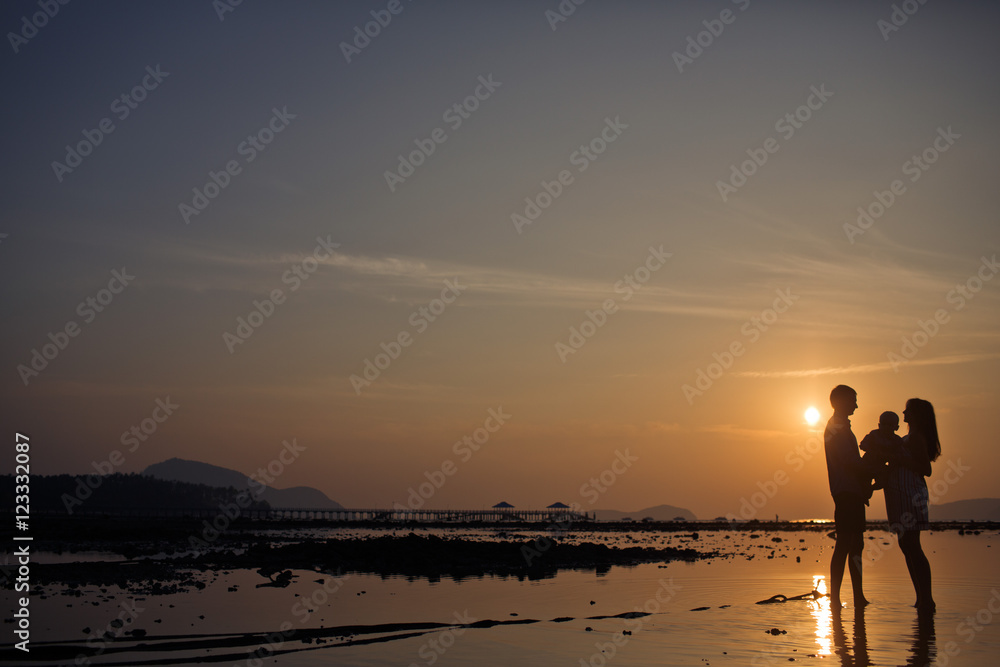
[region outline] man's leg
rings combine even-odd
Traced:
[[[846,563],[848,555],[847,540],[838,530],[836,545],[831,560],[831,585],[830,596],[832,605],[835,610],[839,610],[841,605],[840,592]]]
[[[852,533],[851,545],[848,556],[848,566],[851,578],[855,608],[860,608],[868,604],[863,592],[863,554],[864,540],[863,531]]]
[[[866,525],[864,505],[860,501],[852,504],[850,518],[850,544],[848,565],[851,577],[855,608],[861,608],[868,604],[863,592],[863,564],[864,532]]]
[[[849,552],[849,528],[844,503],[834,498],[835,506],[834,517],[836,537],[835,547],[831,558],[830,581],[831,586],[830,595],[832,606],[835,610],[839,610],[841,605],[840,593],[845,567]]]

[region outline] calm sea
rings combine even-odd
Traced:
[[[168,595],[135,597],[116,589],[83,588],[78,595],[55,588],[44,599],[32,598],[33,646],[55,641],[72,653],[75,645],[107,646],[107,652],[82,664],[205,664],[304,666],[333,665],[786,665],[995,665],[1000,656],[1000,532],[960,535],[956,531],[926,532],[922,539],[933,569],[937,613],[920,617],[912,606],[914,595],[901,554],[888,532],[869,531],[865,561],[866,593],[872,604],[860,615],[850,604],[835,614],[827,598],[756,604],[778,594],[791,597],[826,589],[832,540],[822,532],[700,532],[697,538],[676,533],[587,531],[563,537],[626,546],[675,546],[720,551],[723,556],[698,562],[612,567],[608,572],[566,571],[540,581],[493,577],[442,581],[302,571],[287,588],[256,587],[267,580],[251,569],[192,575],[206,586]],[[275,540],[365,534],[361,531],[321,530],[307,534],[272,534]],[[432,531],[482,540],[498,539],[496,530]],[[63,560],[100,560],[101,554],[61,556]],[[460,624],[489,620],[503,623],[467,629]],[[308,631],[343,626],[359,626],[332,634]],[[118,638],[112,642],[98,638],[105,630]],[[504,539],[531,536],[513,530]],[[260,646],[270,647],[276,654],[265,658]],[[74,664],[74,658],[65,661],[29,664]],[[450,624],[428,629],[427,623]]]

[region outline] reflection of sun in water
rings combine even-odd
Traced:
[[[816,621],[816,640],[819,647],[819,655],[832,655],[832,650],[831,636],[832,632],[832,620],[831,601],[828,596],[808,601],[811,613]],[[824,575],[813,575],[813,589],[824,595],[828,592]]]
[[[811,406],[805,411],[804,416],[806,422],[811,426],[815,425],[819,421],[820,417],[820,413],[816,408]]]

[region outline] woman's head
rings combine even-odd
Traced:
[[[927,443],[928,457],[932,462],[938,458],[941,452],[934,410],[932,404],[924,399],[912,398],[907,401],[904,413],[904,421],[909,424],[911,431],[915,430],[921,434]]]

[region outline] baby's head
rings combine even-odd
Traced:
[[[880,431],[886,434],[893,434],[899,429],[899,419],[897,414],[891,411],[887,411],[880,414],[879,427]]]

